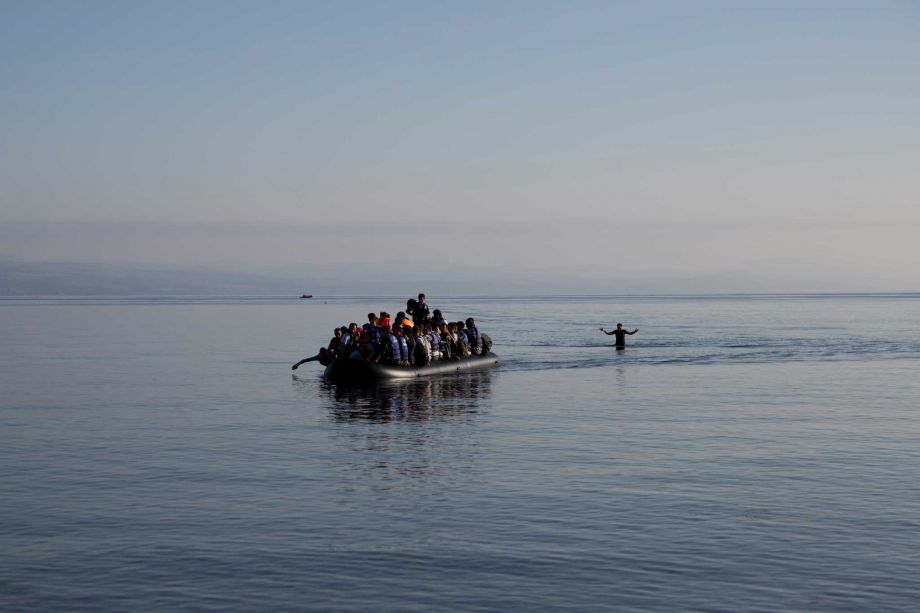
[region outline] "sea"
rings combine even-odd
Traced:
[[[331,385],[316,363],[290,367],[328,342],[335,326],[366,321],[367,312],[399,312],[408,296],[348,297],[0,298],[0,611],[916,611],[920,605],[920,294],[815,295],[428,297],[451,321],[472,316],[492,338],[501,364],[492,370],[357,387]],[[640,328],[618,352],[599,327]]]

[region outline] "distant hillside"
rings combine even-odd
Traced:
[[[305,281],[252,274],[165,269],[152,269],[102,264],[47,262],[0,262],[0,296],[104,296],[151,295],[299,295],[302,291],[313,292],[317,289],[304,286]]]

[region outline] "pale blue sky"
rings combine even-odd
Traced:
[[[783,279],[839,277],[853,289],[883,280],[892,289],[918,289],[920,208],[920,9],[918,2],[492,2],[327,2],[0,2],[0,223],[6,224],[0,257],[239,267],[348,265],[373,260],[392,265],[401,259],[391,242],[447,233],[474,265],[564,276],[577,272],[615,279],[630,274],[707,276],[742,271]],[[113,222],[131,230],[129,246],[112,233]]]

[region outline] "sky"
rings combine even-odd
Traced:
[[[289,274],[324,271],[353,286],[374,269],[407,280],[452,274],[494,285],[504,279],[528,279],[544,292],[563,287],[605,292],[637,287],[658,293],[688,286],[704,291],[920,291],[920,3],[916,2],[295,2],[0,2],[0,260],[90,262]]]

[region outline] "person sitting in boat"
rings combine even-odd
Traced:
[[[424,333],[421,325],[414,326],[415,343],[414,366],[419,367],[429,364],[431,360],[431,351],[430,342],[426,334]]]
[[[455,345],[455,354],[461,357],[468,357],[469,353],[469,347],[468,338],[464,329],[464,322],[454,322],[453,325],[456,336]]]
[[[399,311],[396,316],[393,323],[394,327],[398,327],[407,326],[411,328],[414,325],[411,320],[407,317],[405,312]]]
[[[370,341],[374,350],[374,354],[377,354],[381,348],[381,336],[382,328],[377,325],[378,316],[374,313],[368,313],[368,323],[364,324],[363,328],[364,332],[370,335]]]
[[[381,311],[376,323],[377,326],[384,329],[389,330],[392,324],[391,320],[391,316],[385,311]]]
[[[336,360],[346,360],[357,347],[359,338],[362,331],[355,322],[351,322],[348,326],[341,326],[342,333],[338,343],[338,349],[336,352]]]
[[[414,365],[415,359],[416,337],[414,333],[414,327],[408,324],[403,326],[403,335],[406,341],[408,348],[408,361],[410,365]]]
[[[358,323],[352,322],[344,330],[342,338],[340,342],[343,348],[356,344],[359,334]]]
[[[394,331],[385,330],[382,335],[382,345],[381,350],[377,356],[375,361],[379,361],[395,365],[399,365],[400,361],[400,347],[398,338]]]
[[[334,359],[333,355],[324,347],[319,349],[319,351],[317,355],[304,359],[293,365],[292,364],[291,370],[296,370],[301,365],[308,362],[317,361],[323,366],[327,366],[333,363]]]
[[[334,335],[327,346],[327,350],[333,359],[336,359],[340,354],[343,347],[341,343],[342,336],[347,329],[343,327],[334,328]]]
[[[392,363],[401,366],[409,366],[409,353],[408,344],[403,326],[395,326],[390,337],[392,356]]]
[[[436,308],[433,312],[431,320],[432,325],[433,325],[439,329],[442,324],[446,323],[444,319],[440,310]]]
[[[373,343],[372,335],[368,332],[362,332],[358,338],[357,345],[348,356],[348,359],[353,360],[371,361],[376,353],[376,348]]]
[[[452,344],[451,339],[446,322],[445,322],[436,327],[440,338],[440,347],[442,356],[442,360],[451,360],[455,359],[452,352]]]
[[[466,319],[466,327],[470,348],[470,352],[474,355],[480,355],[482,352],[482,338],[475,324],[474,319],[471,317]]]
[[[442,360],[442,356],[440,338],[439,334],[433,325],[429,323],[424,325],[427,337],[429,341],[431,349],[431,361],[433,362]]]

